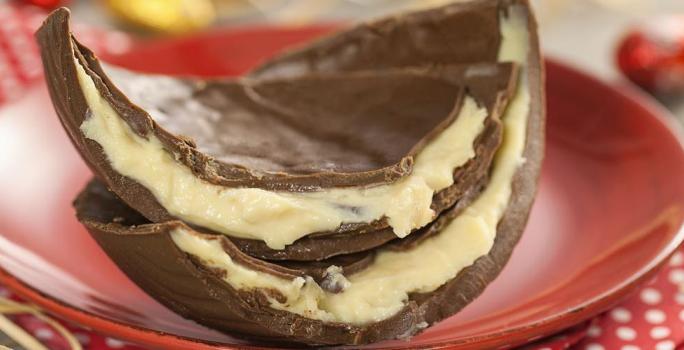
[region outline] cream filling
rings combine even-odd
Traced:
[[[315,319],[359,325],[380,321],[394,315],[404,307],[410,292],[432,292],[456,276],[458,272],[489,252],[495,240],[497,226],[503,215],[511,197],[513,178],[519,166],[525,162],[524,155],[528,114],[530,109],[530,94],[525,76],[523,74],[519,87],[504,115],[504,140],[495,158],[491,178],[488,185],[479,198],[454,219],[437,235],[428,239],[413,249],[400,252],[380,251],[372,264],[365,269],[350,276],[343,292],[337,294],[326,292],[311,279],[297,278],[289,280],[274,277],[266,273],[249,271],[232,261],[216,240],[208,240],[184,230],[172,231],[172,239],[180,249],[190,254],[200,257],[210,266],[227,270],[225,282],[238,289],[268,288],[280,291],[288,300],[283,303],[269,298],[271,307]],[[503,39],[498,60],[525,63],[529,46],[524,8],[513,6],[509,18],[501,17],[501,28]]]
[[[334,230],[343,223],[366,223],[385,217],[397,236],[402,237],[432,221],[435,214],[430,207],[434,193],[453,184],[453,170],[475,156],[473,144],[477,136],[482,132],[487,114],[486,108],[480,108],[471,96],[466,97],[455,121],[423,149],[416,157],[412,174],[392,184],[365,188],[359,187],[325,190],[309,193],[274,192],[255,188],[228,188],[212,184],[197,178],[187,167],[177,162],[172,154],[166,151],[158,138],[151,134],[147,140],[135,134],[97,90],[92,79],[77,60],[78,78],[91,113],[80,127],[85,136],[101,145],[113,169],[141,184],[152,192],[159,203],[172,215],[187,222],[211,229],[231,236],[261,240],[274,249],[282,249],[296,240],[311,233]]]

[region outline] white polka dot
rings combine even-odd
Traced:
[[[75,337],[81,344],[86,345],[90,343],[90,336],[86,334],[82,333],[75,333],[74,335]]]
[[[641,292],[640,297],[643,302],[647,304],[652,305],[656,304],[660,302],[662,298],[661,293],[656,290],[652,288],[646,288]]]
[[[635,330],[629,327],[621,327],[617,328],[616,333],[617,337],[621,339],[621,340],[630,341],[635,339],[637,335]]]
[[[629,344],[631,345],[625,345],[621,347],[621,350],[641,350],[640,347],[636,346],[637,345],[633,345]]]
[[[587,334],[590,337],[598,337],[601,335],[602,331],[602,330],[599,326],[595,325],[593,325],[588,329]]]
[[[125,346],[125,343],[122,341],[112,338],[106,338],[105,341],[106,345],[110,347],[111,348],[121,348]]]
[[[655,347],[655,350],[673,350],[675,349],[675,345],[673,341],[669,340],[665,340],[665,341],[658,342]]]
[[[666,319],[666,315],[663,311],[656,309],[651,309],[646,311],[645,316],[646,321],[652,324],[659,324],[665,321]]]
[[[663,326],[659,326],[651,329],[650,334],[651,337],[656,340],[665,338],[669,336],[671,332],[669,328]]]
[[[605,349],[602,345],[595,343],[591,343],[593,344],[588,344],[585,349],[586,350],[605,350]]]
[[[618,322],[623,323],[629,322],[632,318],[630,311],[624,308],[620,307],[616,308],[611,311],[611,316],[614,320]]]
[[[669,262],[670,266],[681,266],[683,263],[684,265],[684,254],[681,252],[677,252],[675,253],[674,253]]]
[[[684,269],[679,268],[677,269],[673,269],[669,272],[668,277],[669,281],[674,284],[678,285],[682,283],[684,283]]]
[[[676,293],[674,298],[676,303],[680,305],[684,305],[684,293],[680,292]]]
[[[35,331],[35,336],[40,339],[49,339],[53,338],[54,335],[52,330],[45,328],[40,328]]]
[[[683,310],[681,312],[680,310],[679,316],[678,314],[680,320],[684,321],[684,310]]]

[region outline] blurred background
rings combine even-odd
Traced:
[[[73,8],[77,19],[96,26],[104,26],[136,32],[145,35],[176,35],[213,26],[239,26],[257,23],[267,23],[291,25],[303,25],[323,21],[357,21],[392,13],[448,3],[454,0],[142,0],[74,0],[65,2]],[[615,79],[619,73],[614,61],[614,51],[619,43],[635,25],[650,21],[662,24],[662,17],[682,13],[680,26],[684,28],[684,0],[532,0],[539,18],[542,40],[546,53],[580,66],[605,79]],[[56,0],[36,0],[35,3],[45,3],[50,6],[61,2]]]
[[[540,33],[545,52],[549,55],[583,69],[602,79],[611,80],[620,79],[625,73],[641,86],[655,94],[684,117],[684,108],[679,97],[684,89],[684,53],[684,0],[531,0],[536,8],[540,24]],[[324,22],[347,22],[363,20],[387,14],[443,4],[454,0],[0,0],[0,4],[23,6],[29,4],[46,11],[58,6],[68,6],[73,10],[76,21],[90,27],[107,29],[147,38],[182,36],[193,32],[211,30],[217,27],[236,27],[266,24],[296,26]],[[618,53],[620,45],[626,46]]]

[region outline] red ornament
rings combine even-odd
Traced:
[[[49,9],[51,9],[64,5],[70,1],[67,0],[23,0],[23,2],[27,3],[44,8]]]
[[[649,91],[661,93],[684,93],[684,16],[671,16],[648,22],[628,33],[619,46],[617,53],[617,62],[621,70],[630,80]]]

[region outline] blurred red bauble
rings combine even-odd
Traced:
[[[622,72],[632,81],[647,90],[656,93],[684,93],[684,16],[670,16],[649,21],[629,32],[619,45],[617,56],[617,62]]]
[[[51,9],[64,5],[70,1],[68,0],[22,0],[22,2],[27,3],[44,8],[49,9]]]

